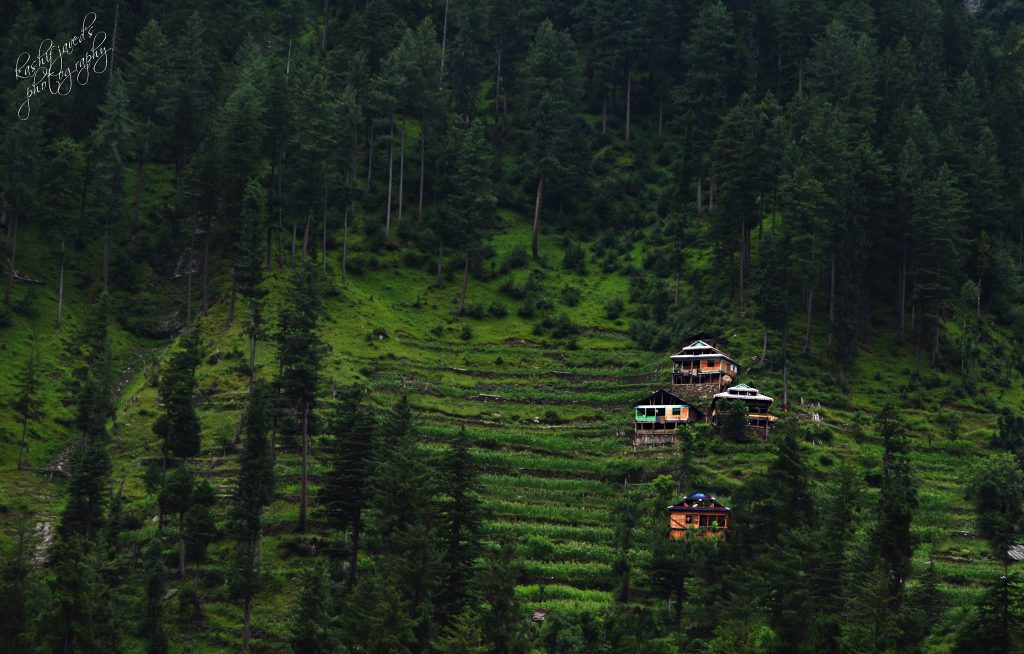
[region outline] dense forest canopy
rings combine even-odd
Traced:
[[[446,653],[593,652],[1013,652],[1024,646],[1024,589],[1007,552],[1024,538],[1024,354],[1024,5],[1015,0],[579,0],[472,0],[37,2],[7,7],[0,48],[7,69],[0,140],[0,237],[4,252],[0,325],[0,465],[14,469],[1,483],[0,652],[243,651]],[[678,449],[624,454],[620,430],[630,402],[663,378],[664,355],[694,333],[722,334],[784,415],[762,443],[739,426],[681,428]],[[729,539],[665,539],[667,506],[702,486],[728,497],[737,517]],[[45,42],[67,49],[58,69],[92,52],[84,73],[47,79]]]

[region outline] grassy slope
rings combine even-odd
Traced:
[[[402,266],[399,252],[389,252],[330,299],[323,334],[332,348],[325,376],[340,385],[359,380],[371,383],[382,403],[390,402],[403,387],[408,389],[422,434],[421,447],[437,451],[464,423],[486,470],[481,482],[491,516],[486,525],[491,540],[540,536],[552,541],[554,551],[543,560],[527,558],[527,571],[533,581],[551,577],[543,603],[551,610],[572,612],[597,608],[610,602],[612,547],[610,508],[623,486],[610,478],[609,463],[633,457],[627,439],[632,401],[667,381],[667,355],[638,351],[624,333],[626,321],[608,322],[602,309],[610,298],[628,296],[628,279],[617,273],[579,275],[562,271],[555,238],[541,240],[552,297],[567,282],[582,288],[583,303],[574,308],[557,306],[585,329],[575,349],[533,334],[533,322],[515,316],[519,303],[500,296],[500,279],[471,282],[469,300],[486,306],[497,300],[509,306],[509,318],[479,320],[451,318],[459,287],[455,276],[435,291],[431,273]],[[921,505],[913,527],[921,542],[914,559],[918,569],[932,559],[951,595],[968,601],[999,568],[984,555],[985,545],[974,536],[973,514],[962,498],[965,463],[985,454],[982,446],[995,421],[984,402],[955,393],[952,376],[940,375],[939,391],[905,389],[913,363],[910,345],[898,342],[888,316],[875,316],[879,325],[871,334],[847,393],[839,393],[824,357],[824,327],[817,321],[810,356],[794,358],[790,397],[823,403],[819,411],[834,437],[805,446],[816,477],[824,480],[837,461],[849,460],[867,468],[878,468],[881,447],[873,436],[859,437],[850,429],[894,393],[903,395],[916,433],[914,463],[921,482]],[[22,239],[22,268],[48,281],[45,290],[35,289],[34,317],[15,315],[13,326],[0,333],[0,388],[7,389],[35,334],[46,363],[45,416],[32,425],[31,465],[45,465],[68,443],[66,383],[76,363],[67,350],[85,306],[76,293],[68,292],[65,329],[54,335],[56,261],[42,255],[45,245],[29,233]],[[223,445],[232,442],[244,400],[245,379],[236,369],[246,345],[238,325],[227,327],[225,307],[216,304],[202,322],[208,356],[199,372],[205,451],[196,463],[226,498],[236,462]],[[158,453],[150,429],[156,414],[156,390],[131,362],[162,347],[114,329],[114,341],[125,383],[115,428],[115,483],[123,483],[129,509],[147,519],[133,537],[140,544],[152,535],[155,501],[143,489],[141,461]],[[298,468],[295,455],[281,453],[278,496],[268,513],[267,561],[275,582],[257,601],[255,624],[263,651],[277,651],[286,637],[296,573],[304,560],[294,554]],[[61,483],[30,472],[14,472],[17,428],[7,403],[0,407],[0,493],[2,532],[7,538],[26,515],[39,522],[59,511]],[[207,623],[202,630],[176,625],[180,640],[210,651],[231,651],[240,619],[240,609],[227,600],[221,578],[230,552],[228,542],[212,545],[209,562],[200,566]],[[770,458],[761,445],[723,447],[705,461],[712,488],[723,499]],[[746,365],[761,352],[761,332],[754,320],[735,318],[728,333],[730,353]],[[492,240],[500,261],[514,246],[529,246],[526,220],[504,212],[505,226]],[[1024,394],[1019,376],[1005,383],[985,382],[983,389],[997,406],[1019,406]],[[771,395],[781,395],[779,374],[754,368],[741,377]],[[944,418],[953,412],[962,420],[962,437],[953,442],[939,435]],[[90,256],[75,255],[68,285],[97,266]],[[258,351],[262,376],[272,375],[273,354],[265,340]],[[277,272],[269,282],[271,305],[279,302],[283,276]],[[654,470],[664,463],[666,451],[645,456],[642,465]],[[985,352],[1006,346],[999,334],[985,334]],[[539,599],[537,584],[525,584],[520,591],[529,604]],[[646,534],[640,533],[635,559],[641,563]],[[385,341],[368,337],[378,326],[389,334]],[[331,256],[330,273],[338,280],[338,256]],[[464,323],[472,327],[472,340],[459,338]],[[543,419],[549,410],[558,415],[553,425]],[[687,260],[699,261],[700,250],[693,250]]]

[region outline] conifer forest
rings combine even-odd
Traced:
[[[0,654],[906,654],[1024,653],[1024,1],[997,0],[3,0],[0,33]]]

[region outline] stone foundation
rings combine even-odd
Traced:
[[[672,393],[680,398],[692,400],[703,399],[710,399],[717,393],[722,392],[722,387],[717,383],[710,383],[708,384],[694,384],[672,385],[670,388]]]

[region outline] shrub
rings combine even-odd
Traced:
[[[471,339],[473,336],[472,328],[467,324],[463,326],[461,331],[460,338],[467,341]]]
[[[495,318],[502,318],[508,315],[507,307],[503,304],[496,301],[491,303],[486,312],[491,316]]]
[[[471,318],[478,319],[484,318],[486,311],[484,305],[481,303],[469,303],[464,306],[463,314]]]
[[[561,297],[562,303],[569,307],[574,307],[578,306],[582,298],[582,294],[579,288],[571,285],[565,285],[561,291]]]
[[[561,422],[561,419],[559,415],[556,411],[550,409],[545,411],[543,415],[542,421],[548,424],[557,424]]]
[[[439,338],[442,334],[444,330],[443,326],[439,325],[435,325],[430,331],[432,335]]]
[[[572,270],[582,274],[586,272],[586,252],[582,247],[574,243],[569,243],[564,250],[563,263],[563,267],[568,270]]]
[[[10,309],[6,306],[0,305],[0,328],[5,328],[11,326],[11,314]]]
[[[610,320],[616,320],[621,316],[625,308],[624,303],[620,298],[614,298],[606,304],[605,309],[606,317]]]
[[[509,269],[516,269],[524,267],[527,263],[528,259],[528,254],[526,248],[523,246],[515,246],[509,253],[506,263]]]

